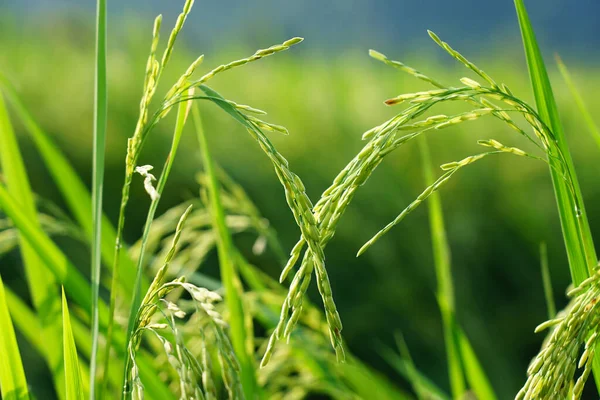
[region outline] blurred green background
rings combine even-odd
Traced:
[[[308,2],[306,8],[264,1],[228,8],[197,3],[163,81],[173,81],[199,53],[206,53],[204,70],[299,34],[308,40],[288,52],[219,76],[211,85],[227,98],[268,111],[268,120],[290,128],[290,136],[271,135],[274,143],[305,183],[309,195],[315,202],[334,177],[361,148],[360,134],[395,114],[381,102],[400,93],[428,89],[424,84],[368,58],[367,49],[373,47],[451,85],[468,72],[426,39],[425,27],[434,30],[498,80],[506,83],[520,98],[532,100],[511,1],[477,9],[460,8],[476,2],[429,1],[421,8],[399,2],[347,2],[336,7]],[[527,364],[538,351],[543,337],[532,331],[546,316],[539,264],[539,244],[546,241],[556,300],[561,308],[566,303],[564,292],[570,280],[547,165],[531,160],[502,155],[466,169],[441,191],[452,255],[458,315],[501,399],[512,397],[524,381]],[[404,385],[378,354],[380,343],[392,345],[394,333],[402,330],[419,368],[444,388],[448,387],[441,322],[434,295],[435,281],[425,206],[417,210],[361,257],[354,257],[361,245],[409,204],[424,187],[417,143],[412,143],[389,156],[354,199],[326,252],[330,280],[344,325],[344,336],[352,352],[399,384]],[[91,177],[93,50],[93,16],[91,4],[39,1],[26,5],[10,1],[0,4],[0,69],[16,86],[35,117],[54,138],[89,185]],[[573,12],[566,1],[531,2],[530,11],[543,47],[584,194],[593,234],[600,238],[599,150],[589,135],[553,62],[553,51],[561,52],[591,110],[599,109],[600,80],[595,55],[587,53],[598,43],[592,17],[599,4],[584,0]],[[109,119],[104,209],[113,221],[117,218],[127,138],[131,135],[136,121],[153,15],[165,10],[166,27],[173,23],[176,6],[151,2],[138,12],[136,2],[124,2],[111,10],[109,46]],[[247,133],[216,108],[203,104],[204,118],[216,160],[243,186],[278,233],[288,251],[300,235],[270,164]],[[477,139],[495,138],[509,145],[527,147],[520,136],[490,118],[432,133],[429,140],[437,165],[478,152]],[[159,211],[173,206],[198,193],[195,179],[200,163],[195,136],[187,132]],[[31,181],[39,196],[63,206],[62,200],[22,127],[17,123]],[[139,238],[149,201],[140,181],[134,185],[125,236],[129,241]],[[140,163],[162,166],[173,126],[167,120],[153,132]],[[0,259],[0,272],[9,285],[25,293],[25,284],[17,251]],[[62,243],[83,271],[89,270],[86,248],[65,239]],[[280,268],[270,256],[255,257],[244,243],[252,261],[276,277]],[[30,369],[36,362],[34,355],[24,355]],[[315,287],[310,295],[318,303]],[[373,11],[365,18],[361,10]]]

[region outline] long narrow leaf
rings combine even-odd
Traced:
[[[254,399],[257,394],[257,388],[254,363],[246,344],[248,332],[246,330],[243,303],[241,296],[243,289],[234,265],[234,259],[236,252],[232,242],[231,236],[225,222],[225,214],[220,198],[220,191],[218,179],[214,170],[213,162],[197,107],[193,107],[193,114],[194,122],[200,145],[205,172],[208,178],[208,190],[210,205],[210,209],[213,221],[213,228],[217,233],[217,247],[222,281],[225,288],[225,302],[230,314],[229,322],[231,327],[231,333],[233,346],[241,365],[241,376],[244,392],[247,399]]]
[[[7,304],[11,312],[12,319],[15,327],[21,334],[32,346],[35,351],[43,357],[46,345],[44,339],[40,334],[41,328],[41,324],[37,315],[17,296],[9,288],[5,288],[5,293]],[[81,324],[78,325],[88,332],[85,333],[85,344],[90,346],[89,339],[89,330]],[[86,371],[85,365],[81,364],[82,375],[88,376],[90,371]],[[72,320],[72,325],[77,325],[78,321],[76,319]],[[63,354],[61,350],[61,363],[64,363]],[[60,367],[64,375],[64,368],[62,364]],[[89,348],[87,354],[83,352],[84,356],[89,356]],[[84,392],[87,392],[89,388],[84,388]],[[62,384],[66,386],[66,379]],[[61,389],[65,392],[65,386]],[[62,350],[62,343],[59,349]],[[81,341],[78,345],[80,347]]]
[[[445,229],[440,196],[437,191],[430,196],[428,205],[431,236],[438,289],[437,298],[442,317],[449,377],[453,398],[460,398],[466,392],[466,384],[460,354],[460,349],[456,339],[456,322],[454,316],[454,292],[451,271],[450,251]],[[425,181],[426,186],[432,185],[435,181],[432,169],[428,145],[425,136],[420,141]]]
[[[63,335],[64,368],[66,380],[66,400],[79,400],[84,398],[84,393],[79,362],[71,325],[67,301],[63,289],[62,294],[62,313]]]
[[[75,170],[61,151],[52,141],[49,135],[40,127],[23,103],[12,86],[0,77],[0,83],[15,113],[22,122],[38,150],[53,179],[72,214],[91,242],[93,236],[91,196],[89,191]],[[133,290],[133,284],[135,277],[135,266],[126,252],[120,252],[121,273],[119,282],[122,288],[121,294],[127,301]],[[116,231],[106,216],[103,216],[102,229],[102,256],[105,264],[110,265],[113,260],[114,245],[116,240]]]
[[[93,214],[92,221],[93,227],[91,261],[92,298],[92,351],[90,365],[90,396],[92,400],[96,398],[96,377],[98,360],[99,324],[99,291],[101,272],[101,262],[102,198],[103,193],[105,140],[107,117],[106,44],[106,0],[97,0],[96,49],[95,85],[94,108],[94,130],[93,161],[92,196],[92,204]]]
[[[71,264],[63,253],[52,241],[43,230],[32,221],[23,211],[20,206],[16,201],[8,192],[4,185],[0,184],[0,207],[13,222],[23,236],[31,245],[38,255],[42,260],[44,265],[52,272],[57,282],[62,284],[69,295],[76,300],[81,307],[88,312],[91,310],[90,287],[87,281],[75,267]]]
[[[33,303],[43,322],[42,328],[45,338],[46,350],[44,355],[50,369],[53,373],[55,387],[61,398],[63,398],[64,376],[60,367],[61,363],[60,344],[60,301],[58,295],[58,288],[52,275],[45,267],[29,242],[20,235],[20,248],[28,285]],[[8,191],[14,199],[18,199],[20,210],[39,228],[39,223],[33,195],[22,158],[7,110],[5,106],[3,96],[0,91],[0,162]]]
[[[495,395],[487,377],[476,356],[468,339],[456,319],[454,292],[452,280],[450,249],[447,238],[442,209],[441,198],[438,192],[434,192],[429,199],[429,216],[435,267],[438,284],[438,291],[437,296],[444,326],[444,334],[447,352],[447,359],[453,398],[463,397],[466,389],[465,378],[478,399],[495,400]],[[425,136],[420,141],[426,185],[431,185],[434,181],[432,166],[428,145]]]
[[[596,266],[597,259],[583,202],[581,192],[558,112],[551,86],[542,56],[533,31],[523,0],[515,0],[515,4],[519,21],[529,72],[538,112],[543,121],[552,131],[555,139],[565,161],[569,176],[572,180],[575,191],[575,199],[560,172],[560,165],[555,165],[558,161],[553,158],[549,158],[550,163],[555,167],[550,169],[555,190],[559,212],[573,282],[576,286],[589,276],[589,272]]]
[[[551,165],[550,170],[554,187],[559,213],[573,284],[577,286],[590,275],[596,266],[597,258],[579,184],[558,113],[551,86],[540,50],[524,4],[524,0],[515,0],[515,5],[518,17],[533,90],[535,96],[538,112],[544,122],[552,130],[558,147],[566,164],[567,171],[572,181],[575,193],[571,193],[570,188],[561,175],[557,159],[550,157],[549,161]],[[600,394],[600,359],[595,357],[593,361],[593,372],[598,390]]]
[[[457,339],[460,348],[463,365],[468,382],[471,389],[480,400],[492,400],[497,398],[487,377],[477,357],[475,352],[470,343],[465,333],[459,325],[456,328]]]
[[[39,335],[41,329],[37,317],[22,300],[6,287],[5,293],[8,306],[11,311],[13,323],[29,343],[42,355],[44,350],[44,338]],[[152,365],[153,361],[146,353],[140,352],[137,359],[141,377],[144,383],[145,391],[149,398],[156,399],[174,399],[173,395],[166,385],[160,380],[156,378],[156,372]],[[91,353],[90,332],[89,328],[75,318],[70,321],[76,345],[82,355],[88,359]],[[108,376],[111,385],[120,392],[122,382],[119,367],[123,362],[123,354],[118,353],[111,360],[110,368]],[[117,350],[121,348],[125,338],[123,333],[120,332],[113,337],[114,346]],[[86,365],[80,364],[83,374]]]
[[[41,325],[35,312],[28,307],[23,301],[12,292],[10,288],[6,287],[4,292],[7,305],[11,313],[12,321],[16,328],[33,347],[37,350],[40,355],[44,355],[44,347],[45,349],[44,338],[39,334],[41,330]]]
[[[28,389],[26,380],[11,318],[6,301],[3,282],[0,276],[0,377],[0,392],[4,400],[24,400],[29,399]]]

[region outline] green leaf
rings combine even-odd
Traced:
[[[40,335],[40,325],[37,317],[20,298],[19,298],[6,287],[6,298],[15,326],[42,356],[45,342]],[[173,394],[161,380],[156,378],[156,372],[152,365],[152,358],[142,350],[138,355],[138,362],[141,378],[144,383],[146,393],[149,398],[164,399],[174,399]],[[89,328],[75,318],[71,320],[72,330],[76,345],[83,356],[89,358],[91,351],[90,333]],[[120,394],[122,382],[119,370],[123,363],[123,354],[117,352],[116,357],[111,358],[110,368],[108,377],[112,385]],[[115,349],[122,349],[125,338],[123,332],[117,332],[113,339]],[[80,364],[83,374],[86,365]]]
[[[34,305],[43,322],[41,327],[45,340],[46,349],[44,356],[53,374],[54,384],[61,398],[63,398],[64,378],[61,367],[60,340],[60,303],[56,284],[53,276],[45,267],[28,240],[19,235],[21,253],[30,294]],[[5,104],[2,92],[0,92],[0,162],[7,189],[13,198],[18,199],[20,209],[38,229],[40,226],[34,200],[34,196],[30,186],[24,164]]]
[[[485,373],[465,333],[459,325],[456,329],[457,340],[460,348],[463,365],[468,382],[471,389],[476,395],[477,399],[484,400],[492,400],[497,398],[490,383],[488,378]]]
[[[554,157],[548,158],[551,165],[550,170],[554,187],[562,230],[568,257],[571,276],[574,286],[578,285],[589,276],[596,266],[597,258],[579,184],[558,113],[551,86],[540,50],[524,4],[524,0],[515,0],[515,5],[518,17],[532,85],[539,115],[544,122],[553,132],[558,149],[556,153],[561,155],[566,165],[567,172],[571,178],[575,193],[571,192],[569,187],[561,175],[559,161]],[[594,357],[593,364],[593,371],[598,393],[600,393],[600,359]]]
[[[435,268],[438,286],[437,297],[443,323],[450,383],[452,390],[453,398],[461,398],[466,391],[465,377],[478,399],[496,399],[488,379],[476,356],[467,338],[456,319],[454,292],[452,278],[450,248],[447,238],[440,195],[437,191],[429,197],[429,217]],[[431,158],[426,138],[422,137],[420,142],[426,186],[433,185],[434,179]]]
[[[435,191],[430,197],[428,202],[430,229],[438,288],[437,298],[442,316],[446,349],[449,378],[453,398],[460,398],[466,391],[465,377],[460,356],[460,349],[456,337],[456,330],[457,326],[454,315],[454,293],[451,269],[450,251],[445,229],[440,195]],[[426,186],[431,186],[435,181],[432,168],[429,150],[426,137],[421,137],[420,144]]]
[[[106,38],[107,34],[106,29],[106,0],[97,0],[96,47],[95,87],[94,106],[94,130],[92,190],[93,228],[91,254],[92,308],[92,351],[90,363],[90,399],[95,399],[97,394],[96,381],[98,359],[99,325],[99,292],[101,272],[102,210],[102,203],[104,172],[105,146],[105,140],[107,116]]]
[[[40,355],[44,356],[45,343],[44,338],[40,336],[41,326],[40,322],[37,316],[27,305],[8,288],[5,288],[6,301],[11,312],[13,322],[16,328]],[[89,344],[89,331],[81,324],[78,325],[85,331],[85,338],[82,345]],[[85,369],[85,365],[81,365],[82,370],[82,374],[87,373]],[[61,350],[60,354],[62,363],[64,362],[63,353]],[[64,381],[62,391],[66,393],[65,389],[66,381]],[[73,325],[77,325],[78,320],[72,320]],[[89,356],[89,348],[87,352],[83,351],[83,354]],[[64,367],[62,364],[60,368],[64,375]],[[62,349],[62,344],[58,351]]]
[[[21,120],[28,131],[66,202],[77,221],[91,240],[92,236],[92,221],[90,217],[92,215],[91,200],[89,192],[69,162],[52,141],[48,134],[38,125],[19,98],[14,90],[7,82],[0,79],[0,84],[3,88],[17,115]],[[23,224],[19,225],[30,234],[35,236],[40,249],[51,249],[53,260],[49,266],[55,273],[63,274],[63,266],[67,265],[68,270],[72,267],[57,247],[47,238],[43,238],[44,234],[40,229],[36,234],[29,228],[26,220],[15,208],[13,215]],[[119,262],[122,267],[119,281],[121,289],[120,294],[126,302],[133,291],[135,276],[135,266],[125,251],[121,252]],[[147,394],[156,394],[156,398],[172,398],[167,396],[170,392],[162,383],[156,380],[151,367],[140,364],[140,373],[145,383]],[[102,244],[102,257],[106,264],[112,263],[116,233],[108,218],[103,215]],[[9,195],[3,197],[0,193],[0,207],[4,207],[2,202],[10,206],[12,202]],[[90,290],[89,285],[86,280],[83,284],[86,290]],[[143,276],[142,287],[148,286]],[[124,346],[124,338],[119,342],[120,346]],[[67,287],[67,292],[72,297],[74,296]],[[81,276],[79,272],[75,269],[74,274]],[[89,299],[87,294],[82,298]],[[85,340],[89,340],[89,333]],[[60,385],[61,392],[64,385]]]
[[[452,282],[452,267],[450,253],[450,247],[446,233],[441,198],[439,192],[434,192],[429,198],[429,223],[431,231],[431,240],[438,286],[437,297],[444,326],[444,338],[446,345],[449,378],[453,398],[461,398],[466,391],[465,378],[466,377],[470,387],[475,393],[478,399],[497,399],[468,339],[461,328],[456,318],[454,306],[454,286]],[[420,141],[425,179],[425,184],[429,186],[434,183],[433,170],[428,146],[425,136]]]
[[[600,149],[600,129],[594,120],[581,95],[573,81],[569,72],[566,66],[557,54],[556,59],[559,70],[571,93],[576,105],[580,112],[587,126],[589,131],[592,135],[598,146]]]
[[[529,72],[538,112],[543,122],[551,129],[560,152],[566,164],[567,171],[573,182],[575,193],[571,193],[568,186],[560,172],[561,168],[557,159],[549,157],[549,161],[554,168],[550,168],[556,196],[559,213],[573,282],[576,286],[589,276],[590,271],[596,266],[597,259],[583,202],[581,192],[570,153],[559,117],[551,86],[542,56],[533,31],[523,0],[515,0],[515,4],[519,21]]]
[[[89,192],[85,185],[65,156],[52,141],[49,135],[39,126],[20,99],[14,89],[6,80],[2,80],[0,75],[0,83],[14,111],[24,125],[30,135],[53,179],[77,222],[81,226],[91,242],[93,237],[91,197]],[[133,283],[135,279],[135,266],[125,251],[120,253],[119,263],[122,267],[119,282],[122,289],[121,294],[127,301],[133,290]],[[102,257],[106,265],[111,265],[113,260],[116,231],[106,216],[103,216],[102,231]]]
[[[4,185],[0,184],[0,207],[13,222],[23,236],[30,244],[40,258],[45,266],[51,271],[57,281],[62,284],[69,295],[87,312],[91,311],[90,290],[90,286],[87,281],[75,267],[71,264],[63,253],[52,241],[42,229],[31,220],[23,211],[21,207],[8,192]]]
[[[84,398],[84,393],[77,351],[72,331],[68,307],[68,306],[63,288],[62,293],[62,312],[63,334],[63,342],[64,368],[66,380],[66,400],[79,400]]]
[[[12,320],[15,326],[30,344],[37,350],[39,354],[43,356],[45,346],[43,337],[38,334],[41,330],[41,325],[36,314],[18,297],[7,287],[5,290],[5,297],[8,307],[11,312]]]
[[[221,276],[225,289],[225,303],[230,315],[229,321],[233,346],[241,366],[241,379],[246,399],[254,399],[257,395],[257,387],[254,362],[252,356],[252,350],[247,347],[247,335],[243,302],[241,297],[243,290],[239,277],[235,268],[235,259],[237,252],[232,242],[231,236],[225,221],[225,213],[220,198],[220,191],[219,182],[215,172],[212,159],[200,117],[199,109],[193,106],[193,118],[202,154],[202,158],[205,172],[208,178],[208,193],[210,204],[210,209],[213,222],[213,228],[217,233],[217,247]]]
[[[28,389],[26,380],[11,318],[8,308],[5,295],[3,282],[0,276],[0,355],[0,392],[4,400],[22,400],[29,399]]]

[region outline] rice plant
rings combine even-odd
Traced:
[[[0,185],[0,206],[7,218],[0,221],[1,254],[19,246],[33,308],[0,281],[0,389],[4,399],[27,399],[31,397],[14,332],[16,328],[48,364],[57,398],[208,399],[299,399],[317,395],[338,399],[411,399],[415,396],[393,385],[351,354],[344,342],[342,321],[335,302],[326,259],[327,247],[356,194],[386,157],[418,138],[423,161],[426,188],[358,250],[359,257],[427,200],[437,283],[437,299],[443,327],[451,396],[419,372],[401,335],[398,340],[399,354],[386,348],[380,353],[411,385],[416,398],[498,398],[456,314],[450,254],[439,191],[461,171],[493,156],[517,156],[549,165],[573,282],[570,306],[557,314],[553,305],[547,258],[542,249],[542,275],[550,319],[535,330],[551,330],[540,352],[531,363],[517,399],[581,397],[590,373],[600,380],[596,351],[600,273],[577,175],[558,116],[547,74],[523,2],[515,1],[536,101],[534,108],[430,31],[431,39],[472,74],[449,85],[371,49],[370,57],[434,87],[386,99],[385,105],[403,107],[396,115],[362,134],[364,145],[313,204],[302,181],[270,139],[271,134],[290,134],[285,127],[264,120],[265,111],[226,98],[207,85],[231,70],[290,49],[304,39],[296,37],[196,75],[205,61],[200,54],[175,81],[161,84],[178,39],[195,1],[186,0],[164,45],[161,40],[162,15],[154,20],[137,121],[127,145],[118,219],[114,227],[102,211],[106,127],[106,1],[98,0],[92,191],[88,190],[68,161],[28,110],[9,81],[0,76],[0,159],[3,176]],[[205,129],[201,116],[215,109],[199,109],[201,99],[241,125],[271,165],[300,236],[289,255],[248,194],[218,164],[211,150],[212,131]],[[477,140],[483,151],[443,165],[436,179],[425,136],[472,121],[495,118],[511,129],[534,150],[530,151],[489,137]],[[198,141],[197,192],[187,201],[157,215],[189,117]],[[54,206],[35,199],[12,125],[12,114],[23,123],[67,205],[72,219]],[[170,147],[162,167],[141,164],[145,144],[174,108],[176,113]],[[132,187],[144,188],[149,200],[144,227],[136,242],[128,245],[123,241]],[[253,253],[273,252],[283,268],[277,281],[251,263],[233,239],[242,234],[254,236]],[[60,235],[70,236],[91,249],[91,279],[84,276],[52,238]],[[469,110],[447,115],[436,110],[446,103],[462,103]],[[211,262],[215,251],[220,279],[211,278],[200,269]],[[307,295],[314,276],[321,304],[312,304]],[[99,294],[108,291],[108,301]]]

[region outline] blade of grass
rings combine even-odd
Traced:
[[[80,179],[65,157],[52,142],[49,137],[34,120],[10,86],[5,80],[0,79],[2,85],[17,113],[27,128],[73,213],[90,238],[92,234],[91,213],[91,199],[89,193]],[[0,184],[0,206],[15,223],[18,229],[30,240],[34,242],[36,251],[41,254],[45,264],[65,287],[67,294],[73,298],[87,311],[91,309],[89,301],[90,286],[80,273],[72,265],[44,232],[32,225],[31,221],[20,212],[19,208],[4,187]],[[148,393],[157,393],[156,398],[172,398],[167,396],[170,392],[155,378],[152,367],[148,364],[140,365],[140,372]],[[122,270],[123,274],[119,280],[123,288],[123,295],[132,295],[135,278],[135,273],[133,264],[125,252],[121,252],[120,259],[124,266],[132,266]],[[116,234],[108,219],[104,218],[103,241],[103,256],[106,262],[112,262]],[[108,314],[101,303],[100,312],[101,325],[106,324]],[[124,347],[125,340],[114,342],[117,347]],[[143,286],[148,285],[143,276]]]
[[[34,347],[39,353],[43,355],[44,347],[44,339],[39,335],[40,329],[40,325],[37,317],[21,299],[11,292],[9,288],[6,288],[5,293],[8,306],[11,311],[12,319],[15,326]],[[161,380],[156,379],[156,374],[153,367],[151,358],[146,354],[142,352],[138,355],[138,364],[147,396],[154,399],[175,399],[170,391]],[[89,328],[76,318],[71,320],[72,329],[76,345],[83,356],[89,358],[91,352],[90,333]],[[111,359],[111,367],[109,370],[110,383],[120,392],[121,388],[121,375],[117,367],[122,363],[123,354],[118,354]],[[124,336],[122,333],[114,336],[113,341],[116,349],[121,349],[124,342]],[[80,364],[83,372],[86,365]]]
[[[10,310],[13,324],[33,347],[37,350],[40,355],[44,355],[45,348],[44,339],[39,333],[41,330],[41,324],[35,312],[28,307],[17,295],[13,293],[9,287],[5,287],[5,297],[8,308]]]
[[[538,112],[544,123],[552,130],[558,146],[565,160],[567,171],[572,180],[575,191],[575,199],[571,193],[567,184],[560,173],[560,166],[555,158],[549,158],[549,162],[556,167],[550,169],[555,190],[559,212],[573,282],[576,286],[589,276],[589,272],[596,266],[597,259],[579,184],[560,120],[546,68],[529,19],[523,0],[514,0],[517,12],[533,90]]]
[[[477,399],[484,400],[494,400],[497,398],[490,383],[488,378],[485,373],[468,338],[462,329],[457,323],[456,328],[456,334],[461,354],[463,365],[468,382],[471,389],[475,394]]]
[[[90,364],[90,400],[96,399],[96,380],[98,361],[99,329],[99,291],[101,272],[101,253],[102,209],[103,182],[104,176],[105,140],[107,117],[106,46],[106,26],[107,22],[106,11],[106,0],[97,0],[96,20],[96,64],[95,73],[93,155],[92,204],[92,231],[91,264],[92,298],[92,350]]]
[[[451,271],[450,251],[445,229],[439,192],[435,192],[430,196],[428,205],[430,228],[437,281],[437,298],[442,318],[444,329],[444,335],[450,384],[453,398],[458,399],[466,392],[466,384],[460,356],[460,350],[456,338],[456,322],[454,316],[454,292]],[[425,136],[420,141],[420,145],[426,186],[432,185],[435,181],[432,169],[429,149]]]
[[[90,295],[91,287],[87,280],[80,273],[69,261],[61,251],[40,228],[35,226],[19,208],[15,201],[11,197],[2,184],[0,184],[0,207],[13,222],[26,239],[29,241],[46,266],[54,275],[57,281],[61,283],[71,298],[74,299],[88,317],[91,310],[91,302]],[[99,302],[99,318],[101,327],[108,325],[108,310],[106,306],[103,302]],[[115,344],[124,349],[126,342],[121,335],[119,341]],[[120,354],[126,354],[124,350]]]
[[[41,326],[39,319],[27,305],[8,288],[5,288],[5,292],[7,304],[11,312],[12,319],[15,327],[33,347],[43,357],[45,345],[44,338],[40,336]],[[89,342],[89,329],[83,328],[85,332],[84,341],[83,345],[92,345]],[[85,364],[80,364],[82,371],[82,375],[88,376],[90,372],[85,370]],[[89,356],[90,350],[88,347],[87,351],[82,351],[83,356]],[[89,391],[89,388],[84,388],[84,393]],[[77,322],[76,319],[72,321],[74,326]],[[59,368],[64,371],[62,364]],[[81,341],[76,345],[80,346]],[[75,328],[73,325],[73,331],[75,332]],[[65,380],[65,387],[67,381]],[[66,392],[65,388],[62,389]],[[82,328],[84,326],[80,324]]]
[[[53,374],[54,385],[60,397],[64,399],[64,377],[61,366],[60,339],[60,303],[57,293],[57,286],[51,273],[47,270],[29,242],[20,235],[20,248],[30,294],[35,308],[42,321],[42,330],[45,338],[46,350],[44,356]],[[12,197],[18,200],[21,211],[39,228],[40,226],[34,200],[34,196],[30,186],[24,164],[6,107],[2,93],[0,91],[0,163],[7,188]]]
[[[8,308],[5,295],[3,282],[0,276],[0,355],[0,392],[4,400],[24,400],[29,399],[29,394],[26,380],[11,318]]]
[[[581,95],[573,81],[570,73],[560,57],[556,54],[555,58],[560,72],[567,85],[576,104],[588,128],[599,148],[600,148],[600,129],[594,120]]]
[[[550,320],[556,317],[556,306],[554,301],[551,278],[550,274],[548,261],[547,248],[546,243],[542,242],[540,245],[540,259],[542,279],[549,321]]]
[[[530,77],[539,115],[555,136],[556,143],[565,161],[567,172],[570,177],[575,191],[574,196],[560,173],[560,165],[555,157],[548,157],[551,166],[550,171],[554,187],[562,230],[568,257],[570,270],[573,283],[576,287],[591,274],[598,262],[579,184],[558,113],[551,86],[540,50],[524,4],[524,0],[515,0],[515,4],[529,70]],[[593,372],[598,392],[600,394],[600,359],[595,357],[593,361]]]
[[[22,122],[29,133],[53,179],[77,222],[81,226],[91,242],[93,236],[91,198],[89,191],[67,159],[55,145],[48,134],[39,126],[20,99],[12,86],[0,76],[0,82],[9,101],[12,105],[15,112]],[[128,301],[133,289],[133,283],[135,279],[135,266],[126,252],[120,252],[121,275],[120,283],[122,290],[121,295]],[[111,265],[113,258],[114,246],[116,239],[116,231],[106,216],[103,216],[102,243],[102,256],[106,265]]]
[[[466,391],[465,378],[479,399],[497,399],[487,377],[476,356],[469,341],[457,320],[455,314],[455,302],[452,278],[450,249],[447,238],[443,215],[443,211],[439,192],[435,192],[430,196],[428,205],[430,226],[435,267],[438,284],[437,296],[444,327],[444,334],[447,351],[447,359],[453,398],[461,398]],[[434,177],[429,149],[425,136],[420,142],[425,181],[428,186],[434,183]]]
[[[15,327],[42,357],[44,356],[45,346],[44,338],[40,336],[41,324],[37,316],[21,299],[11,292],[10,288],[5,288],[5,292],[7,304],[11,312],[12,319]],[[83,345],[92,345],[89,342],[90,335],[89,330],[80,324],[85,332],[83,341]],[[82,363],[82,373],[85,377],[89,377],[89,371],[86,370],[86,366]],[[64,379],[62,391],[66,393],[65,387],[68,381]],[[84,393],[88,393],[90,389],[84,386]],[[90,350],[89,348],[86,353],[84,350],[83,354],[89,356]],[[78,346],[82,346],[82,341],[79,339]],[[61,364],[59,367],[64,373],[64,368]],[[61,362],[63,362],[62,353],[61,354]],[[77,319],[71,322],[76,323]],[[87,383],[84,379],[83,384]]]
[[[66,400],[79,400],[84,398],[84,393],[79,362],[71,325],[67,302],[63,288],[62,293],[62,304],[63,342],[64,366],[66,381]]]
[[[64,286],[67,292],[88,314],[91,310],[90,287],[87,281],[81,274],[68,260],[62,252],[39,226],[35,224],[29,216],[24,213],[21,207],[9,193],[4,185],[0,184],[0,207],[13,222],[23,236],[30,244],[42,261],[44,266],[51,271],[57,281]]]
[[[232,242],[231,236],[225,222],[225,214],[220,198],[220,191],[218,179],[214,170],[212,159],[208,146],[206,136],[203,129],[199,111],[197,107],[193,107],[193,118],[201,150],[204,169],[208,179],[208,192],[210,203],[210,209],[213,220],[213,228],[217,233],[217,248],[221,274],[221,279],[225,288],[225,303],[230,314],[229,321],[231,328],[232,343],[241,367],[241,379],[246,399],[253,399],[257,397],[257,387],[254,363],[250,352],[246,345],[246,330],[243,305],[241,294],[243,290],[242,286],[234,266],[234,259],[236,252]]]

